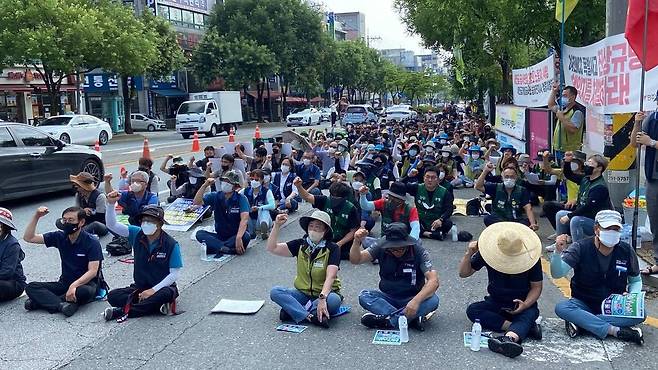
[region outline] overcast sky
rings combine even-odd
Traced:
[[[377,49],[404,48],[409,50],[413,50],[417,54],[424,54],[430,52],[422,46],[422,42],[420,37],[415,35],[409,35],[399,15],[393,6],[393,0],[320,0],[326,4],[327,9],[337,13],[344,12],[352,12],[356,11],[364,13],[366,17],[366,26],[369,37],[381,37],[383,40],[371,40],[370,46]]]

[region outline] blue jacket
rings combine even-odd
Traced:
[[[25,278],[21,262],[26,257],[20,245],[16,238],[9,233],[3,240],[0,240],[0,280],[12,280],[25,287],[26,278]]]

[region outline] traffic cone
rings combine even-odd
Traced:
[[[254,136],[255,139],[261,139],[261,135],[259,127],[259,125],[256,125]]]
[[[142,157],[145,158],[151,158],[150,150],[149,148],[148,139],[146,138],[144,138],[143,147],[143,152]]]
[[[236,142],[235,141],[234,133],[234,129],[235,128],[231,127],[229,135],[229,141],[227,142],[232,143]]]
[[[192,147],[191,151],[194,152],[199,152],[200,150],[200,145],[197,131],[194,131],[193,138]]]
[[[101,151],[100,149],[100,145],[99,140],[96,140],[94,148],[95,151],[99,152]]]

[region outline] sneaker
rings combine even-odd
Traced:
[[[267,240],[269,238],[269,234],[268,232],[265,232],[261,233],[261,236],[262,240]]]
[[[642,330],[640,328],[628,327],[621,327],[616,337],[624,341],[635,343],[639,345],[643,345],[644,341]]]
[[[409,322],[409,328],[415,329],[416,330],[420,332],[424,332],[425,330],[425,326],[424,324],[425,320],[421,317],[417,317],[417,318]]]
[[[571,322],[565,321],[565,329],[567,334],[570,338],[574,338],[580,334],[580,329],[575,324]]]
[[[311,314],[309,318],[309,320],[313,325],[321,327],[327,329],[331,326],[329,326],[329,321],[327,317],[323,317],[321,321],[316,315],[312,314]]]
[[[555,240],[557,236],[557,235],[558,234],[554,233],[550,235],[546,238],[549,240]]]
[[[534,323],[531,327],[528,333],[528,337],[533,339],[536,340],[542,340],[542,329],[541,324],[537,323]]]
[[[65,316],[70,317],[74,315],[77,311],[79,306],[75,303],[63,302],[64,303],[60,303],[59,309]]]
[[[554,252],[556,249],[556,245],[554,242],[553,244],[546,246],[545,249],[547,252]]]
[[[390,317],[386,315],[376,315],[372,313],[365,313],[361,318],[361,324],[369,328],[380,329],[394,329],[390,322]]]
[[[122,316],[124,312],[121,308],[115,307],[109,307],[104,310],[103,314],[104,320],[109,321],[117,319]]]
[[[293,321],[293,319],[285,310],[281,309],[279,315],[279,317],[280,321],[285,322],[289,322]]]
[[[520,355],[524,351],[521,345],[513,341],[513,339],[507,336],[500,336],[498,337],[488,339],[488,348],[492,351],[503,355],[510,358],[514,358]]]
[[[24,306],[25,310],[30,311],[34,310],[37,308],[35,303],[29,298],[24,302]]]
[[[160,306],[159,312],[163,315],[168,315],[172,313],[172,304],[170,303],[165,303]]]
[[[268,226],[266,222],[265,221],[261,221],[259,227],[260,225],[259,230],[261,234],[263,234],[267,233],[269,230],[268,231]]]

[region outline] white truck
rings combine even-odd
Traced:
[[[195,131],[200,134],[202,133],[209,137],[213,137],[218,133],[224,131],[229,134],[231,128],[237,130],[237,125],[243,122],[241,106],[240,91],[215,91],[213,92],[207,92],[191,93],[189,96],[189,101],[182,103],[178,109],[176,116],[176,132],[182,135],[186,139],[190,137]]]

